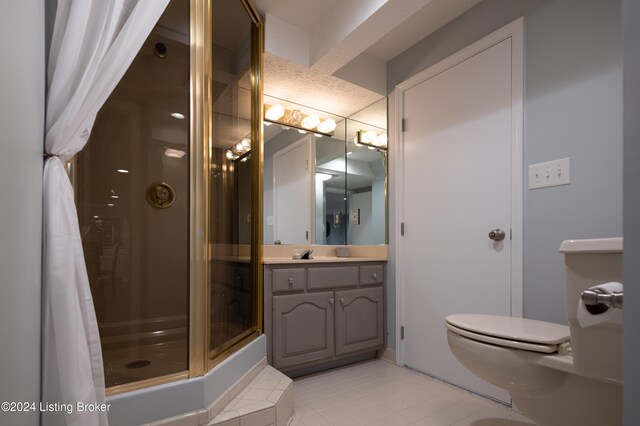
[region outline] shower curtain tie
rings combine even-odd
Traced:
[[[53,157],[59,157],[59,155],[58,154],[46,153],[46,151],[43,155],[44,158],[47,159]]]

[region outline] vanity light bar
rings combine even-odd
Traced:
[[[247,157],[251,150],[251,142],[250,135],[248,135],[238,143],[234,145],[226,151],[226,158],[233,161]],[[246,162],[246,159],[242,160]]]
[[[355,143],[358,145],[363,145],[368,147],[372,149],[377,149],[387,151],[388,149],[387,145],[386,143],[382,144],[379,145],[374,143],[368,142],[364,142],[363,139],[367,139],[363,137],[367,132],[361,130],[356,132],[357,136],[356,137]],[[383,139],[381,134],[380,136],[376,137],[378,141],[382,139],[382,140],[386,140],[386,136],[385,134]]]
[[[317,129],[310,130],[300,126],[290,124],[272,120],[265,118],[264,121],[268,123],[277,124],[283,126],[284,128],[288,128],[295,129],[302,132],[307,133],[312,133],[317,135],[331,137],[333,136],[333,132],[329,133],[325,133],[317,130]]]
[[[291,110],[285,109],[279,104],[272,105],[264,104],[265,111],[264,122],[281,125],[286,128],[292,128],[304,133],[308,132],[313,133],[319,136],[323,136],[332,137],[336,126],[334,120],[330,119],[321,120],[316,114],[303,114],[298,110]]]

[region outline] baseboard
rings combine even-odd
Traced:
[[[379,351],[378,352],[378,358],[392,363],[397,365],[396,352],[394,349],[386,348]]]

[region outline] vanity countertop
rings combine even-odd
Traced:
[[[307,264],[330,263],[344,263],[367,262],[387,262],[387,257],[346,257],[342,258],[327,256],[328,257],[321,256],[315,257],[312,259],[296,259],[281,257],[265,257],[263,260],[263,264]]]
[[[387,246],[383,245],[361,246],[349,246],[350,257],[336,257],[336,246],[298,245],[263,245],[263,258],[262,263],[266,265],[271,264],[310,264],[333,263],[378,262],[388,262],[388,251]],[[219,262],[250,263],[250,245],[211,245],[211,260]],[[313,249],[313,259],[293,259],[292,254],[294,250],[303,251],[309,249]]]
[[[337,246],[317,245],[263,245],[263,264],[270,264],[299,263],[328,263],[335,262],[339,263],[346,262],[379,262],[388,260],[388,247],[385,245],[340,246],[347,249],[349,253],[349,257],[337,257],[336,250]],[[313,250],[312,255],[314,259],[308,260],[292,259],[294,252],[303,252],[310,249]]]

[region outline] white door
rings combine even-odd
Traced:
[[[315,162],[314,135],[308,135],[274,154],[274,240],[279,240],[284,244],[312,244],[315,231],[314,227],[315,205]]]
[[[512,242],[509,237],[512,226],[512,184],[516,178],[512,175],[513,159],[518,157],[514,151],[512,72],[512,38],[507,39],[478,51],[471,51],[449,67],[432,73],[424,80],[405,91],[402,105],[406,126],[403,135],[403,206],[405,233],[401,240],[404,265],[404,319],[405,335],[403,343],[404,363],[408,366],[481,394],[510,403],[508,393],[482,380],[464,368],[452,355],[446,339],[445,316],[456,313],[479,313],[512,316],[512,271]],[[499,243],[488,238],[488,233],[493,229],[503,229],[507,237]]]

